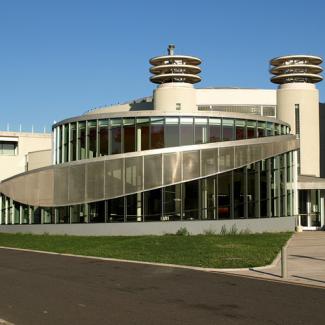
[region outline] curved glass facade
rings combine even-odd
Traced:
[[[28,206],[18,203],[7,197],[1,195],[3,213],[2,224],[26,224],[95,223],[128,222],[170,221],[213,220],[259,218],[290,216],[294,215],[293,209],[294,191],[292,186],[293,180],[293,151],[283,154],[248,165],[244,167],[216,175],[163,187],[103,201],[53,208],[43,208]]]
[[[289,126],[266,121],[259,121],[247,119],[240,119],[216,117],[189,117],[169,116],[167,117],[136,117],[96,119],[74,122],[56,126],[54,129],[55,135],[55,163],[58,164],[77,160],[86,159],[108,155],[155,149],[225,141],[240,140],[260,137],[290,134]]]

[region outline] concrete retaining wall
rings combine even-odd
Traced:
[[[61,234],[89,236],[105,236],[130,235],[134,236],[141,235],[162,235],[168,233],[176,233],[180,228],[184,227],[192,234],[201,234],[207,231],[212,231],[219,234],[223,228],[229,232],[233,227],[237,229],[237,232],[244,231],[248,231],[252,233],[271,232],[278,232],[293,231],[295,227],[295,217],[282,217],[280,218],[245,219],[235,220],[184,221],[166,222],[121,223],[81,224],[53,224],[31,225],[0,225],[0,232],[5,233],[23,233],[42,234],[46,233],[51,234]]]

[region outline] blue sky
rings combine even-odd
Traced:
[[[153,1],[65,0],[0,0],[0,130],[5,129],[8,122],[11,129],[18,129],[21,123],[24,130],[30,130],[33,124],[36,130],[49,129],[54,120],[59,120],[80,114],[91,108],[125,101],[135,98],[150,95],[155,86],[149,82],[149,58],[166,52],[168,43],[176,43],[176,53],[200,56],[203,61],[200,87],[213,86],[235,86],[242,87],[275,88],[269,81],[268,64],[269,59],[276,56],[294,53],[304,53],[325,56],[324,26],[325,1],[288,0],[258,1],[253,0],[201,1],[176,0]],[[318,85],[321,95],[321,101],[325,102],[325,80]]]

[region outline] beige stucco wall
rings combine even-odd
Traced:
[[[7,178],[22,172],[26,171],[26,156],[29,152],[43,150],[47,150],[51,149],[52,139],[51,134],[45,133],[35,133],[13,132],[0,131],[0,137],[13,137],[18,139],[18,146],[17,155],[13,156],[4,156],[0,155],[0,181]]]
[[[197,111],[196,100],[196,90],[191,84],[187,83],[166,83],[157,87],[153,94],[153,104],[154,110],[165,111],[177,111],[177,105],[179,105],[179,112],[190,112]]]
[[[317,89],[313,84],[301,83],[292,83],[281,85],[277,92],[277,117],[291,125],[291,133],[295,134],[295,104],[299,104],[300,112],[300,150],[301,172],[302,175],[320,176],[320,151],[319,138],[319,93]]]
[[[45,150],[30,152],[27,155],[27,170],[31,170],[48,166],[52,164],[52,151],[50,148],[49,150]]]
[[[197,89],[196,91],[197,105],[209,105],[213,104],[218,105],[257,105],[276,105],[276,90],[270,89],[230,89],[221,89]]]
[[[133,102],[109,106],[92,110],[86,113],[88,115],[103,113],[112,113],[136,110],[148,110],[156,108],[169,111],[172,109],[175,110],[175,102],[183,102],[182,109],[189,105],[191,111],[197,109],[192,105],[276,105],[276,90],[272,89],[258,89],[224,88],[193,88],[191,84],[186,84],[189,86],[177,89],[177,83],[174,83],[174,89],[171,89],[170,84],[167,83],[157,87],[154,91],[154,95],[153,102],[150,101],[150,97],[148,97],[147,101]]]

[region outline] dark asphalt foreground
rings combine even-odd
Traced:
[[[110,324],[249,324],[324,324],[324,312],[325,290],[219,274],[166,267],[104,261],[0,249],[0,318],[18,325]]]

